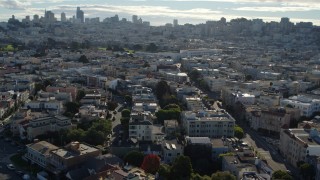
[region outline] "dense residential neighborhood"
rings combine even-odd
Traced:
[[[266,179],[320,179],[320,69],[320,27],[308,22],[292,23],[289,18],[283,18],[278,22],[264,22],[260,19],[239,19],[212,21],[196,25],[179,25],[177,20],[162,26],[152,26],[134,14],[131,21],[114,16],[101,20],[97,18],[84,18],[84,13],[78,6],[75,17],[67,19],[63,13],[58,21],[53,11],[45,10],[44,16],[34,15],[20,21],[13,16],[6,22],[0,23],[0,101],[1,135],[0,144],[1,158],[0,179],[42,179],[95,180],[192,179],[202,180],[214,179]]]

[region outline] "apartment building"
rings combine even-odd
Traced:
[[[74,166],[87,160],[92,157],[96,157],[100,155],[101,155],[101,151],[98,149],[88,145],[75,141],[68,144],[64,147],[60,148],[50,151],[50,163],[59,170],[66,170]]]
[[[53,99],[47,98],[40,98],[36,101],[31,101],[26,103],[25,106],[27,108],[32,110],[33,111],[40,111],[45,110],[53,112],[58,114],[59,113],[61,112],[63,108],[63,104],[62,101],[58,101]]]
[[[56,132],[61,130],[62,129],[69,129],[73,127],[71,121],[72,120],[68,118],[63,116],[58,115],[56,116],[48,116],[36,118],[30,120],[26,130],[28,140],[33,140],[36,136],[40,135],[45,134],[48,132]],[[23,128],[23,126],[18,127],[21,128]]]
[[[320,154],[320,138],[318,130],[314,128],[312,129],[307,129],[309,128],[304,129],[300,128],[301,129],[282,129],[280,135],[280,142],[279,149],[282,155],[286,158],[287,162],[288,162],[295,167],[297,167],[297,162],[301,161],[305,161],[306,163],[306,157],[316,155],[316,156]]]
[[[193,137],[233,137],[234,133],[235,119],[229,114],[224,110],[209,110],[205,111],[200,111],[196,112],[190,111],[183,111],[181,114],[181,119],[183,127],[186,131],[186,135]]]
[[[44,168],[47,168],[49,164],[50,160],[50,152],[54,150],[59,149],[59,147],[55,146],[52,144],[45,141],[39,141],[41,142],[37,142],[26,145],[27,149],[27,152],[24,157],[29,160],[32,164],[36,164]]]
[[[251,128],[255,130],[261,130],[266,131],[270,133],[274,133],[279,134],[281,129],[281,127],[285,125],[290,126],[291,119],[292,121],[293,119],[292,114],[284,108],[279,107],[277,108],[263,108],[258,111],[251,111],[251,113],[247,113],[247,114],[246,118],[249,123]]]
[[[148,120],[140,120],[134,119],[136,120],[131,120],[131,122],[129,124],[129,138],[134,138],[138,140],[139,141],[151,141],[152,139],[152,127],[153,127],[152,123]]]
[[[184,151],[184,146],[182,144],[178,143],[176,139],[172,140],[165,140],[162,142],[163,160],[166,163],[172,163],[175,159],[177,157],[181,155],[183,155]]]
[[[309,97],[304,95],[297,95],[299,96],[294,96],[290,97],[287,99],[283,99],[280,101],[280,105],[285,107],[286,106],[290,106],[292,107],[300,110],[301,116],[311,117],[312,116],[314,112],[316,112],[320,111],[320,98]]]
[[[68,86],[64,87],[59,87],[47,86],[46,88],[46,92],[61,92],[70,93],[72,97],[72,101],[75,101],[76,100],[77,92],[78,92],[76,87],[69,86],[67,87]]]

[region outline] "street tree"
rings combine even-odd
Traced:
[[[244,136],[244,132],[242,128],[238,126],[235,126],[234,129],[234,136],[239,139],[242,139]]]
[[[123,118],[126,117],[130,117],[131,111],[128,109],[123,109],[121,113],[121,114]]]
[[[126,155],[124,159],[126,163],[130,163],[128,164],[138,167],[140,167],[144,159],[144,154],[142,152],[136,151],[132,151],[127,154]]]
[[[144,171],[148,173],[155,174],[159,169],[160,164],[160,160],[159,156],[152,154],[148,154],[150,155],[145,156],[142,164],[141,167]]]

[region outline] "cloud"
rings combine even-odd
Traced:
[[[302,12],[315,10],[319,10],[319,7],[309,7],[297,6],[289,7],[291,6],[285,7],[287,6],[277,7],[270,6],[266,6],[264,7],[245,7],[233,8],[233,10],[242,11],[248,11],[265,12]]]
[[[131,15],[136,14],[140,16],[157,16],[177,18],[184,18],[203,19],[207,19],[214,15],[220,14],[223,12],[219,11],[215,11],[210,9],[204,8],[196,8],[185,10],[172,9],[172,8],[165,6],[128,6],[108,5],[80,5],[81,9],[84,10],[84,11],[86,15],[95,14],[107,13],[122,14],[126,14]],[[64,10],[75,11],[75,7],[72,5],[65,5],[61,6],[57,6],[52,9],[62,11]]]
[[[27,6],[31,4],[27,2],[23,2],[16,0],[1,0],[0,3],[0,7],[4,8],[17,10],[21,10],[25,9],[26,5]]]

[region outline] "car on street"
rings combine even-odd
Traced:
[[[16,171],[16,174],[20,176],[21,176],[25,173],[22,171],[18,171],[20,170]]]
[[[7,167],[9,170],[15,170],[15,166],[12,164],[8,164]]]

